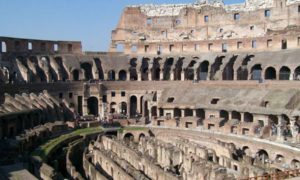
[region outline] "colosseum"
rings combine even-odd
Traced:
[[[116,28],[111,32],[111,43],[107,52],[97,52],[83,51],[81,41],[54,41],[5,37],[0,38],[0,179],[53,180],[69,179],[80,180],[149,180],[257,180],[300,179],[300,64],[300,17],[300,0],[248,0],[240,4],[225,5],[222,0],[198,0],[194,3],[188,4],[138,5],[125,7]]]

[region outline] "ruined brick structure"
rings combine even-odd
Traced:
[[[203,0],[190,4],[145,5],[129,6],[124,9],[116,29],[112,31],[111,45],[108,52],[82,52],[81,42],[69,41],[50,41],[1,37],[0,68],[0,136],[2,140],[17,139],[25,150],[40,139],[66,129],[65,121],[73,122],[78,117],[92,117],[102,122],[118,122],[123,125],[138,125],[137,129],[119,131],[117,137],[101,135],[94,142],[70,144],[67,158],[67,173],[75,179],[180,179],[186,180],[199,179],[244,179],[261,176],[276,177],[283,172],[285,178],[298,175],[300,166],[300,130],[300,65],[299,59],[300,35],[300,2],[296,0],[249,0],[241,4],[225,5],[219,0]],[[74,162],[78,156],[83,165],[78,168]]]

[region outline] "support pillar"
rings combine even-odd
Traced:
[[[284,138],[282,134],[283,132],[282,131],[283,121],[283,117],[282,116],[278,116],[278,120],[277,131],[277,141],[282,141],[280,142],[284,141]]]
[[[163,70],[161,70],[160,73],[160,81],[164,80],[163,79]]]
[[[196,109],[191,110],[193,111],[193,117],[197,117]]]
[[[228,112],[228,120],[231,120],[232,118],[232,112]]]
[[[182,70],[181,75],[181,81],[185,81],[185,75],[184,70]]]
[[[185,110],[183,109],[181,109],[181,117],[185,117]]]
[[[194,80],[197,81],[198,79],[197,69],[194,69]]]
[[[142,75],[140,71],[138,73],[137,71],[138,81],[141,81],[142,79],[141,75],[142,77]]]
[[[295,143],[297,142],[297,137],[299,132],[299,128],[296,123],[296,119],[295,117],[291,117],[290,120],[290,128],[292,136],[292,142]]]
[[[244,112],[239,113],[241,114],[241,122],[244,122]]]
[[[148,81],[152,81],[152,73],[148,73]]]
[[[170,80],[173,81],[174,81],[174,76],[175,70],[171,70],[170,76]]]

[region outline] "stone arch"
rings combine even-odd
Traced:
[[[160,70],[161,72],[160,67],[160,62],[158,61],[161,61],[161,58],[156,58],[153,60],[152,73],[152,80],[158,80],[156,81],[160,80]]]
[[[140,133],[139,137],[139,141],[140,141],[144,138],[146,137],[144,133]]]
[[[72,72],[72,80],[75,81],[79,81],[80,79],[80,71],[78,69],[74,69]]]
[[[121,112],[120,113],[124,115],[128,114],[127,113],[127,103],[125,102],[121,102],[120,107]]]
[[[247,146],[243,146],[242,149],[243,153],[248,156],[251,156],[252,154],[250,148]]]
[[[291,162],[291,168],[294,169],[299,169],[300,167],[300,161],[296,159],[293,159]]]
[[[294,76],[295,78],[293,79],[298,80],[300,80],[300,66],[296,67],[298,68],[295,68],[294,72]]]
[[[117,112],[117,106],[116,102],[111,102],[110,105],[110,113],[113,114]]]
[[[225,80],[233,80],[234,78],[234,68],[233,70],[234,64],[238,56],[234,56],[230,58],[229,62],[228,62],[223,70],[222,75],[222,79]]]
[[[6,42],[5,41],[1,41],[1,53],[6,53],[8,51]]]
[[[289,67],[285,66],[284,66],[280,68],[279,75],[279,80],[290,80],[291,71]]]
[[[183,62],[184,58],[179,58],[176,63],[174,73],[174,80],[182,80],[181,74],[182,70]]]
[[[65,81],[69,79],[69,75],[65,67],[64,66],[62,57],[58,57],[60,56],[54,58],[54,59],[59,68],[58,73],[59,71],[60,76],[60,80]]]
[[[262,149],[260,149],[256,154],[256,156],[260,162],[261,161],[264,165],[265,164],[267,159],[269,159],[269,154],[267,153],[268,152]]]
[[[131,133],[126,133],[123,138],[124,141],[128,143],[128,142],[133,141],[134,141],[134,135]]]
[[[3,77],[4,82],[12,82],[12,80],[10,76],[10,72],[9,68],[4,66],[2,69]]]
[[[278,163],[285,163],[285,159],[283,155],[279,154],[277,154],[275,158],[275,162]]]
[[[251,80],[261,80],[262,74],[262,69],[261,64],[255,64],[251,69]]]
[[[276,69],[273,67],[268,67],[267,69],[266,67],[265,74],[265,79],[268,80],[276,80]]]
[[[220,117],[225,119],[227,121],[229,119],[229,115],[228,111],[222,110],[220,112]]]
[[[163,73],[163,80],[170,80],[171,75],[172,71],[172,66],[174,62],[174,58],[167,58],[164,64]]]
[[[142,81],[146,81],[148,80],[149,66],[149,61],[151,61],[147,58],[143,58],[142,61],[141,70],[140,68],[141,72],[141,79]]]
[[[84,73],[84,79],[87,81],[93,79],[92,66],[93,65],[87,62],[83,62],[85,63],[81,63],[81,65],[80,65]]]
[[[216,74],[220,69],[223,63],[223,58],[224,60],[225,56],[218,56],[215,60],[213,64],[211,65],[210,78],[212,80],[217,80],[218,77],[215,77]]]
[[[100,80],[104,80],[104,72],[102,66],[101,60],[98,58],[94,58],[94,62],[96,66],[98,73],[98,79]]]
[[[87,99],[87,106],[88,114],[91,115],[98,116],[99,112],[98,108],[99,104],[98,103],[98,99],[95,97],[91,97]]]
[[[120,70],[119,73],[119,80],[122,81],[126,81],[127,79],[127,72],[124,70]]]
[[[136,117],[137,113],[137,97],[135,96],[131,96],[130,99],[130,117]]]
[[[134,81],[138,80],[138,76],[136,68],[137,66],[137,62],[136,64],[137,59],[136,58],[132,58],[130,61],[130,69],[129,67],[130,80]]]
[[[248,71],[247,66],[250,61],[252,61],[252,60],[254,57],[254,55],[249,55],[245,57],[242,62],[241,66],[238,68],[237,73],[237,80],[248,80]]]
[[[247,112],[245,112],[244,115],[244,121],[247,122],[253,122],[253,115],[251,113]]]
[[[58,75],[51,65],[50,60],[48,56],[43,56],[39,59],[41,59],[41,61],[46,62],[47,66],[48,64],[49,76],[49,81],[52,82],[57,82],[58,80]]]
[[[210,63],[206,60],[204,61],[200,64],[198,77],[199,79],[200,80],[204,80],[205,82],[208,78],[209,64]]]
[[[193,116],[193,110],[192,109],[186,108],[184,111],[184,115],[185,117],[189,117]]]
[[[189,64],[185,71],[185,79],[188,80],[194,80],[195,73],[194,72],[194,66],[196,63],[195,59],[194,61],[193,59]]]
[[[33,68],[35,69],[36,73],[34,78],[35,80],[35,82],[47,82],[47,77],[44,71],[39,65],[38,58],[35,56],[31,56],[30,55],[29,60],[34,66]],[[46,65],[47,61],[42,63],[46,63],[43,65]]]
[[[115,81],[115,71],[114,70],[110,70],[109,72],[108,70],[108,81]]]

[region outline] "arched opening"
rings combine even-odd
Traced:
[[[136,71],[137,63],[136,62],[137,60],[138,59],[134,58],[130,60],[130,70],[129,68],[130,74],[130,80],[134,81],[138,80],[137,69]]]
[[[153,117],[157,117],[157,106],[153,106],[151,109],[151,113]]]
[[[203,109],[197,109],[196,112],[196,116],[203,120],[204,118],[205,120],[205,110]]]
[[[284,66],[280,69],[279,76],[279,80],[289,80],[290,78],[290,76],[291,72],[289,68],[285,66]]]
[[[279,154],[277,154],[275,160],[276,163],[284,163],[284,156],[283,156]]]
[[[49,81],[52,82],[57,82],[58,80],[58,75],[52,67],[50,63],[50,61],[49,57],[45,56],[43,56],[42,58],[41,56],[41,61],[44,62],[42,63],[46,65],[47,64],[49,72]]]
[[[195,77],[194,70],[194,66],[196,63],[196,61],[192,60],[189,64],[185,71],[185,79],[188,80],[194,80],[194,75]]]
[[[121,70],[120,72],[119,70],[119,80],[122,81],[126,81],[127,77],[127,74],[125,70]]]
[[[127,113],[127,103],[125,102],[121,102],[121,109],[120,107],[121,111],[121,114],[126,115]]]
[[[75,69],[72,71],[72,80],[75,81],[79,81],[79,70]]]
[[[265,79],[268,80],[276,80],[276,72],[275,68],[271,67],[268,67],[265,71]]]
[[[137,113],[137,97],[135,96],[131,96],[130,99],[130,117],[136,117]]]
[[[165,62],[163,72],[163,80],[170,80],[171,72],[172,74],[172,69],[171,69],[174,62],[174,59],[172,58],[168,58]]]
[[[147,81],[148,79],[148,74],[149,68],[148,70],[149,66],[149,60],[148,58],[144,58],[142,59],[141,72],[141,77],[142,81]]]
[[[81,66],[82,70],[83,68],[84,74],[84,79],[88,81],[89,80],[93,79],[92,69],[92,65],[89,63],[82,63]]]
[[[89,98],[88,98],[87,102],[87,106],[88,114],[91,115],[98,116],[99,113],[98,108],[98,99],[95,97],[91,97]]]
[[[247,112],[245,112],[244,115],[244,121],[247,122],[253,122],[253,115]]]
[[[181,80],[181,75],[183,63],[183,58],[179,58],[175,66],[174,75],[174,80]]]
[[[144,133],[141,133],[139,136],[139,141],[140,141],[146,137]]]
[[[185,114],[184,115],[185,117],[189,117],[193,116],[193,110],[191,109],[185,109],[184,112]]]
[[[229,118],[229,113],[226,111],[225,110],[221,110],[220,113],[220,118],[225,118],[223,119],[227,121]]]
[[[175,118],[179,118],[183,115],[181,115],[181,110],[179,108],[175,108],[174,111],[174,116]]]
[[[123,142],[129,143],[129,142],[134,140],[134,137],[132,133],[126,133],[124,136],[123,140],[125,141]]]
[[[238,56],[233,56],[232,59],[231,57],[229,62],[228,62],[223,70],[222,74],[223,80],[233,80],[234,78],[234,71],[233,67],[236,60]]]
[[[300,66],[299,66],[295,69],[294,74],[295,80],[300,80]]]
[[[240,113],[236,111],[232,111],[232,119],[235,119],[241,121],[241,113]]]
[[[67,71],[64,66],[63,61],[61,57],[56,57],[55,60],[56,64],[57,62],[58,67],[58,71],[60,74],[60,80],[65,81],[69,79],[69,76]]]
[[[32,56],[30,57],[29,58],[30,62],[34,65],[35,72],[36,72],[35,77],[35,82],[47,82],[47,78],[45,73],[43,69],[40,66],[41,63],[41,65],[44,69],[46,65],[47,66],[48,66],[48,62],[46,61],[41,61],[40,60],[40,65],[39,63],[37,57],[33,56]],[[33,73],[34,71],[34,70],[32,71]]]
[[[116,113],[117,108],[117,104],[115,102],[111,102],[110,105],[110,113],[112,114]]]
[[[250,56],[246,56],[246,58],[244,58],[240,67],[238,68],[237,73],[237,80],[248,80],[248,71],[247,66],[250,61],[253,61],[251,60],[255,57],[252,55],[248,55]]]
[[[249,147],[247,146],[243,146],[242,149],[244,155],[251,156],[251,152]]]
[[[94,58],[94,61],[98,71],[98,79],[100,80],[104,80],[104,74],[101,62],[102,61],[98,58]]]
[[[269,159],[269,157],[268,153],[264,150],[259,150],[256,155],[257,160],[262,161],[260,162],[264,164],[268,161],[265,161]]]
[[[251,79],[252,80],[261,80],[262,74],[262,69],[261,64],[258,64],[254,65],[251,69],[251,76],[252,74]]]
[[[300,167],[300,161],[295,159],[294,158],[291,162],[291,168],[294,169],[299,169]]]
[[[162,59],[159,58],[155,58],[153,62],[152,71],[152,80],[156,80],[156,81],[160,80],[160,65],[159,61]]]
[[[216,73],[220,70],[222,63],[223,65],[223,60],[225,56],[218,56],[215,60],[213,64],[211,65],[210,78],[212,80],[218,80],[218,77],[215,77]]]
[[[1,51],[2,53],[6,53],[7,51],[7,49],[6,42],[2,41],[1,44]]]
[[[206,81],[208,77],[209,63],[208,61],[203,61],[200,65],[199,73],[198,77],[200,81],[201,80]]]
[[[109,72],[108,70],[108,81],[115,81],[115,71],[114,70],[110,70]]]

